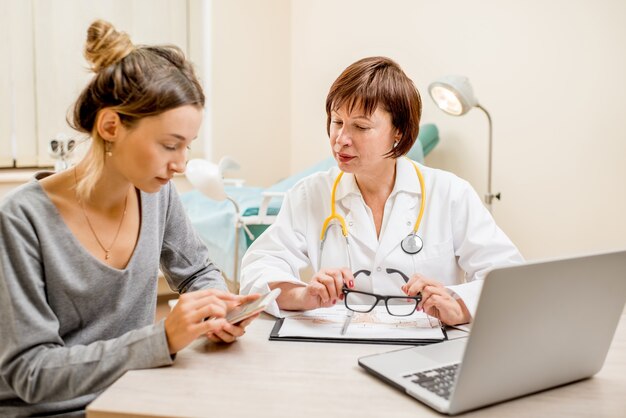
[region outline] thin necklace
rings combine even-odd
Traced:
[[[128,192],[126,194],[123,213],[118,226],[117,231],[113,240],[108,248],[104,246],[98,237],[90,221],[83,204],[82,200],[78,198],[78,195],[76,195],[77,200],[78,200],[84,216],[91,231],[98,244],[105,253],[105,260],[110,260],[110,252],[114,245],[117,239],[120,232],[123,221],[126,214],[127,205],[128,197]],[[75,185],[78,185],[77,179],[76,166],[75,165],[74,170]]]

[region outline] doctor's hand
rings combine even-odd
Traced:
[[[324,307],[329,307],[334,305],[339,300],[343,299],[342,289],[344,284],[349,288],[354,288],[354,278],[349,268],[342,268],[340,269],[323,269],[317,272],[305,286],[298,284],[283,282],[274,283],[270,285],[270,289],[280,288],[282,291],[277,300],[279,307],[286,310],[309,310]]]
[[[170,354],[175,354],[200,336],[213,331],[214,327],[219,326],[218,321],[222,321],[228,310],[228,302],[237,302],[242,297],[214,289],[204,289],[183,294],[179,298],[177,303],[166,318],[164,324],[166,337]]]
[[[323,269],[319,271],[312,277],[307,286],[300,289],[300,297],[301,309],[308,310],[323,307],[331,307],[344,298],[342,291],[344,284],[349,288],[354,288],[354,278],[352,272],[347,268],[339,269]]]
[[[444,324],[453,325],[468,323],[471,317],[462,299],[455,299],[441,283],[433,279],[427,278],[419,274],[415,274],[402,288],[403,292],[409,296],[414,296],[421,292],[422,298],[416,309],[423,310],[429,315],[440,319]]]
[[[212,322],[210,331],[206,333],[206,336],[210,341],[219,343],[220,342],[231,343],[245,334],[245,328],[255,319],[259,317],[260,313],[257,313],[235,324],[231,324],[224,318],[220,318],[213,321]],[[228,312],[241,305],[258,299],[261,295],[259,294],[251,294],[249,295],[236,296],[240,299],[233,301],[227,301],[227,312]]]

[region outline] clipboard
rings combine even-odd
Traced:
[[[404,345],[417,346],[438,343],[449,340],[444,326],[441,329],[444,338],[439,339],[426,339],[404,338],[377,338],[373,339],[369,338],[347,337],[319,337],[297,336],[280,336],[279,333],[285,318],[278,318],[273,327],[269,337],[269,341],[292,341],[309,342],[332,343],[378,344],[381,345]]]

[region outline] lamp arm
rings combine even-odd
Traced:
[[[226,196],[227,201],[228,200],[234,205],[237,216],[241,215],[240,214],[240,208],[238,204],[234,199],[229,196]]]
[[[488,208],[491,212],[492,202],[494,197],[500,200],[500,193],[494,194],[492,191],[492,155],[493,141],[492,134],[493,130],[491,117],[488,111],[483,107],[479,104],[477,104],[476,107],[483,111],[487,117],[488,123],[488,166],[487,193],[485,196],[485,202],[488,206]]]

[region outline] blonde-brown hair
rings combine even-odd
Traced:
[[[89,26],[84,54],[95,75],[83,90],[75,103],[69,124],[76,130],[90,134],[92,141],[91,149],[87,157],[87,169],[85,174],[77,183],[77,194],[80,200],[88,199],[96,183],[102,174],[106,152],[106,142],[99,136],[95,125],[98,112],[105,108],[110,108],[118,114],[125,127],[131,128],[142,118],[157,115],[171,109],[186,105],[204,106],[205,96],[191,64],[185,57],[182,51],[176,46],[134,46],[126,33],[117,31],[111,23],[101,20],[96,20]]]
[[[390,113],[393,126],[399,130],[402,136],[398,143],[386,156],[390,158],[397,158],[408,153],[418,137],[422,106],[420,94],[413,83],[396,62],[386,57],[368,57],[360,60],[347,67],[331,86],[326,101],[327,125],[327,132],[330,136],[331,112],[337,110],[347,103],[349,113],[353,110],[355,106],[361,106],[368,117],[380,106],[384,110]]]

